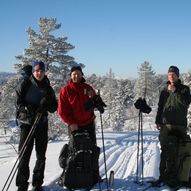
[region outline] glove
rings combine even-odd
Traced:
[[[17,118],[20,120],[25,120],[23,121],[31,119],[34,117],[34,112],[35,114],[34,109],[31,105],[27,105],[29,106],[22,106],[18,109],[17,114]]]
[[[17,118],[20,120],[26,120],[27,118],[27,107],[26,106],[22,106],[18,109],[17,114]]]
[[[103,101],[102,99],[99,95],[95,95],[93,98],[94,100],[95,106],[101,114],[104,113],[104,107],[108,107],[107,106]]]
[[[27,107],[25,106],[20,106],[19,108],[19,112],[26,113],[27,111]]]
[[[140,97],[134,104],[134,106],[135,106],[137,110],[138,108],[141,112],[149,114],[151,111],[152,110],[150,106],[148,106],[145,99]]]

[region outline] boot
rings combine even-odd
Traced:
[[[27,191],[28,189],[28,185],[24,185],[22,186],[18,186],[18,187],[17,191]]]

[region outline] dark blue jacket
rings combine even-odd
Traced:
[[[17,110],[18,110],[23,107],[26,107],[31,110],[31,114],[35,115],[32,117],[35,117],[36,113],[36,111],[40,106],[41,99],[45,97],[47,99],[47,103],[45,107],[45,113],[44,111],[43,115],[48,115],[47,111],[52,113],[56,111],[57,109],[57,100],[54,91],[50,85],[50,83],[46,75],[42,81],[37,81],[32,75],[28,78],[26,78],[21,81],[18,85],[16,89],[16,106]]]

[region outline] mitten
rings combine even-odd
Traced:
[[[98,112],[99,110],[101,114],[104,113],[104,107],[108,107],[107,106],[103,101],[102,99],[99,95],[95,95],[93,98],[94,100],[95,106],[98,110]]]

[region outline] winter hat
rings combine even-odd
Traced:
[[[170,66],[168,70],[168,74],[170,72],[174,72],[179,78],[179,71],[178,67],[174,66]]]
[[[41,61],[36,61],[32,62],[32,73],[33,73],[38,70],[42,70],[40,71],[45,72],[45,64]]]
[[[71,69],[70,74],[70,76],[72,72],[76,70],[80,71],[82,74],[83,75],[84,75],[82,71],[82,68],[79,66],[73,66]]]

